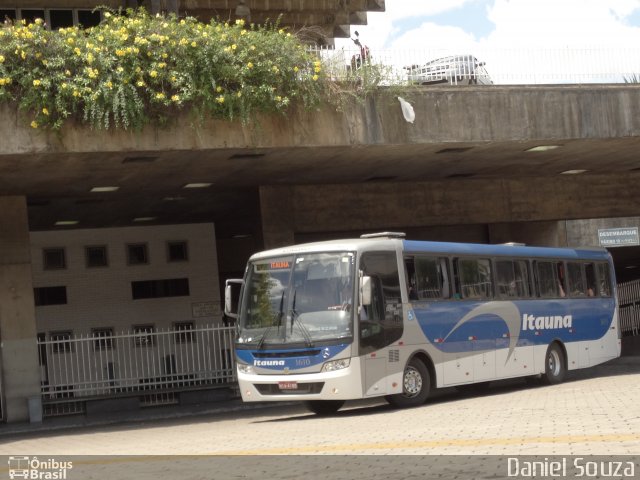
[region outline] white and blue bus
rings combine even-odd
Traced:
[[[540,378],[550,384],[562,382],[567,371],[592,366],[620,356],[621,347],[612,259],[604,248],[541,248],[514,244],[496,245],[449,243],[404,240],[404,234],[388,232],[352,239],[304,244],[262,252],[251,256],[243,280],[228,280],[225,295],[225,313],[237,319],[236,359],[240,391],[244,401],[306,400],[309,409],[321,415],[337,411],[346,400],[383,396],[394,406],[405,407],[423,404],[432,388],[455,386],[461,389],[483,387],[493,380],[519,377]]]

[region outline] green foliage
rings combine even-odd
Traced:
[[[276,27],[245,26],[243,22],[203,24],[192,18],[179,19],[174,16],[150,16],[143,10],[128,10],[125,15],[105,12],[105,20],[98,26],[87,30],[73,27],[50,32],[41,22],[0,26],[0,102],[12,102],[30,113],[31,127],[60,128],[69,117],[85,122],[96,128],[138,129],[149,123],[162,124],[184,108],[213,118],[249,120],[259,113],[285,113],[294,102],[309,108],[317,106],[325,94],[326,82],[319,60],[305,49],[296,37]]]

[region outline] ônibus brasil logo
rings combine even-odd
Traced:
[[[22,456],[9,456],[8,460],[9,470],[9,475],[10,479],[14,479],[18,478],[40,480],[64,480],[68,478],[67,471],[73,469],[73,462],[69,461],[58,461],[52,458],[48,458],[44,460],[40,460],[36,457]]]

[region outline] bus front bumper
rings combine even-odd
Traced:
[[[352,360],[350,366],[341,370],[320,373],[267,375],[250,374],[238,372],[238,382],[243,401],[249,402],[304,400],[342,400],[359,399],[363,396],[359,363]]]

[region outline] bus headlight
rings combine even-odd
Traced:
[[[327,362],[324,364],[321,371],[324,372],[328,372],[335,371],[347,368],[350,364],[350,359],[348,358],[346,359],[336,360]]]
[[[255,373],[254,370],[253,366],[248,364],[243,364],[239,363],[237,364],[238,372],[240,373],[247,374],[251,374]]]

